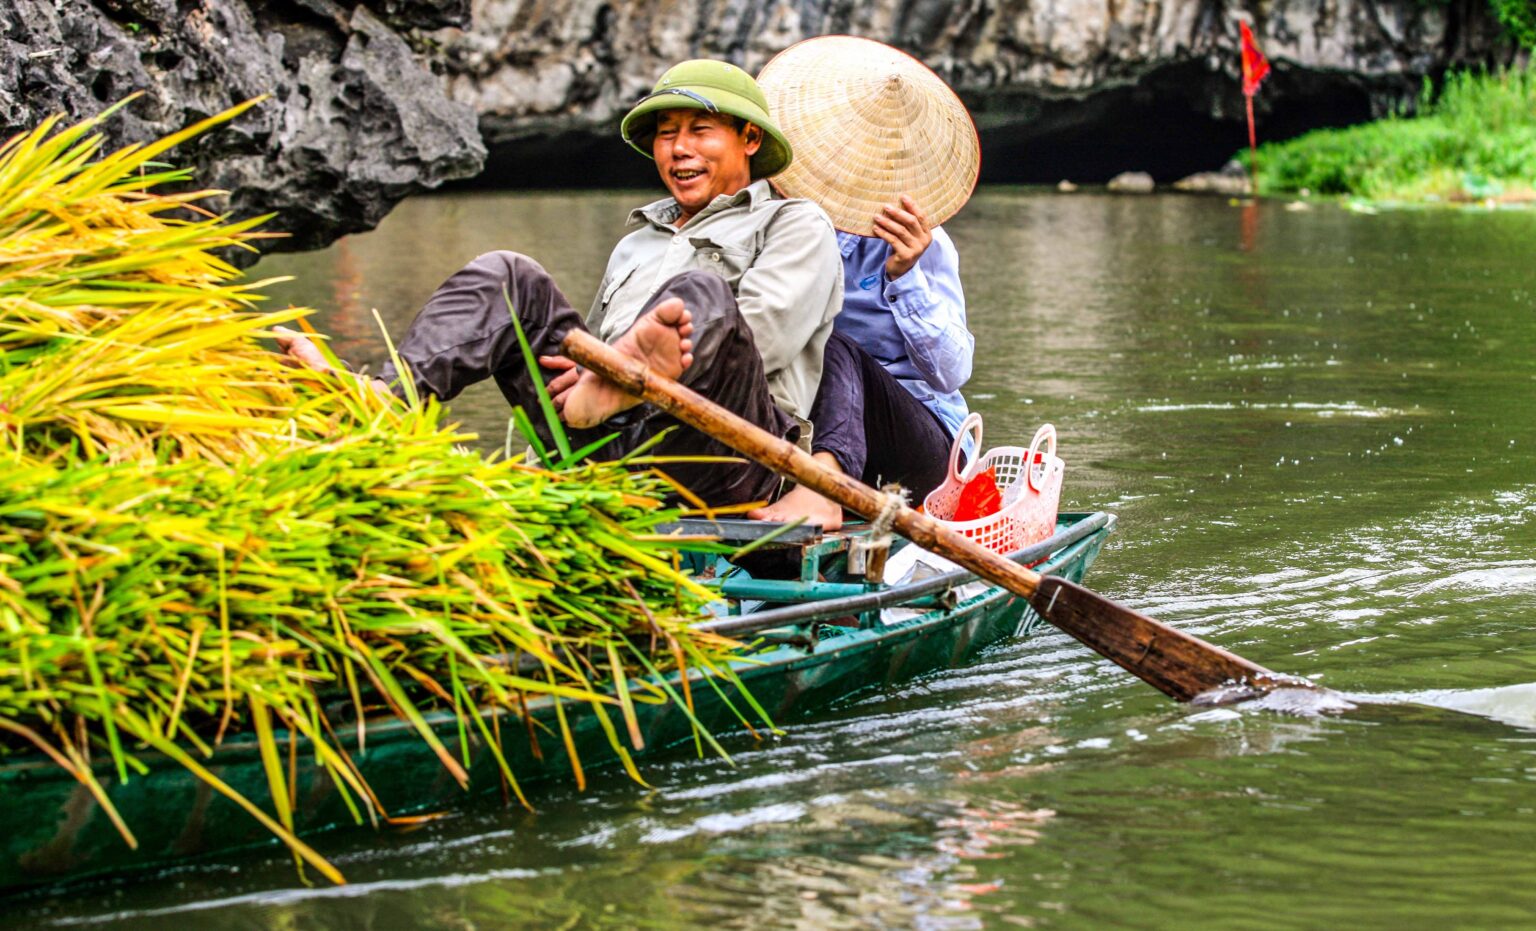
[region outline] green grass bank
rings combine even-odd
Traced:
[[[1429,202],[1536,201],[1536,73],[1527,68],[1488,73],[1466,72],[1449,75],[1437,91],[1427,81],[1417,117],[1392,117],[1353,127],[1315,131],[1292,140],[1260,146],[1258,156],[1258,189],[1261,194],[1343,194],[1384,201]],[[1245,150],[1239,157],[1246,163],[1250,154]]]

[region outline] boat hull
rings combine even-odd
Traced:
[[[107,769],[97,775],[136,836],[139,849],[130,850],[87,790],[48,760],[36,758],[0,767],[0,820],[8,829],[0,840],[0,890],[100,875],[158,868],[186,860],[277,841],[245,812],[175,762],[149,754],[141,758],[150,770],[121,784]],[[852,616],[838,623],[814,622],[794,628],[790,641],[759,650],[736,670],[752,694],[778,725],[786,724],[853,693],[880,688],[923,673],[962,664],[987,645],[1032,631],[1041,622],[1023,599],[989,587],[978,595],[895,622],[882,623],[872,615]],[[451,808],[467,795],[414,730],[393,719],[369,724],[364,745],[358,746],[349,727],[341,730],[346,747],[386,811],[395,817]],[[572,763],[559,734],[553,702],[531,702],[530,715],[550,729],[539,734],[537,754],[523,721],[504,714],[497,721],[502,749],[525,791],[543,780],[571,777]],[[294,782],[296,830],[305,837],[356,823],[341,791],[302,744],[295,748]],[[255,742],[227,742],[207,765],[216,776],[258,804],[271,805],[267,780]],[[469,760],[470,792],[500,791],[499,767],[472,729],[462,735],[457,719],[442,713],[428,719],[446,746]],[[670,704],[636,706],[646,756],[693,740],[693,726],[679,708]],[[599,718],[585,705],[564,704],[580,763],[586,771],[619,762]],[[743,729],[729,701],[745,712],[740,696],[724,684],[718,691],[696,676],[689,680],[697,717],[717,737]],[[1080,582],[1109,533],[1111,520],[1054,555],[1038,569]]]

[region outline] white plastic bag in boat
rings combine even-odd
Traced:
[[[885,568],[885,581],[893,587],[924,580],[963,568],[945,558],[929,552],[914,544],[909,543],[889,558]],[[894,607],[881,610],[881,623],[892,624],[918,617],[933,610],[933,608],[918,608]],[[987,590],[986,583],[976,580],[954,589],[956,599],[963,601]]]

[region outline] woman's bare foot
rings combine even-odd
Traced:
[[[748,518],[771,521],[790,522],[803,519],[806,524],[819,526],[825,531],[834,531],[842,527],[843,513],[841,506],[804,485],[797,485],[777,501],[765,507],[748,512]],[[814,458],[833,469],[842,471],[834,455],[826,452],[816,452]]]
[[[280,349],[295,363],[305,368],[324,373],[333,371],[332,367],[311,339],[302,333],[278,325],[273,330]]]
[[[661,303],[642,316],[612,346],[620,352],[643,362],[657,374],[676,380],[693,361],[691,336],[693,329],[691,314],[680,299],[673,298]],[[564,400],[560,415],[566,424],[575,427],[592,427],[623,411],[639,405],[642,401],[588,370],[583,372]]]
[[[749,512],[748,516],[753,519],[772,521],[789,522],[803,519],[805,524],[819,526],[825,531],[834,531],[842,526],[843,513],[841,506],[805,486],[796,486],[782,498],[770,505]]]

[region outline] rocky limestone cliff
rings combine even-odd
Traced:
[[[267,248],[300,249],[322,246],[343,233],[372,228],[402,197],[478,172],[485,155],[471,107],[447,100],[441,83],[400,32],[466,22],[469,0],[383,0],[368,6],[324,0],[0,0],[0,131],[9,136],[60,110],[72,117],[90,116],[135,91],[144,94],[105,124],[109,146],[155,138],[262,93],[273,97],[233,123],[174,152],[173,160],[198,167],[198,184],[230,191],[225,207],[240,216],[278,212],[269,228],[293,234]]]
[[[0,133],[20,131],[56,111],[85,117],[138,90],[144,94],[108,123],[109,145],[159,136],[260,93],[273,97],[231,126],[185,146],[174,158],[198,167],[199,183],[231,191],[225,207],[238,215],[278,212],[273,228],[293,234],[267,248],[308,249],[376,224],[402,197],[477,173],[487,157],[480,131],[493,146],[490,166],[477,183],[492,185],[655,183],[651,166],[617,141],[617,119],[670,63],[696,56],[722,57],[755,71],[775,52],[808,35],[849,32],[888,41],[919,56],[959,90],[983,130],[983,181],[1102,181],[1125,169],[1148,170],[1161,181],[1220,164],[1246,141],[1237,76],[1237,17],[1247,15],[1276,70],[1257,100],[1261,138],[1280,138],[1317,126],[1361,121],[1413,104],[1424,75],[1507,56],[1484,0],[1273,0],[1248,8],[1201,0],[696,0],[0,0]]]
[[[613,142],[618,118],[670,63],[692,57],[722,57],[755,72],[777,51],[808,35],[851,32],[897,45],[922,59],[955,87],[974,112],[984,140],[983,180],[1102,180],[1125,168],[1148,169],[1162,178],[1220,164],[1247,141],[1238,82],[1238,17],[1247,17],[1275,69],[1257,101],[1261,136],[1278,139],[1317,126],[1362,121],[1414,103],[1424,76],[1499,57],[1498,30],[1482,0],[1275,0],[1239,8],[1214,0],[805,0],[676,0],[664,3],[609,0],[473,0],[473,26],[437,32],[453,98],[476,109],[493,154],[489,183],[580,183],[619,175],[640,179],[647,169]]]

